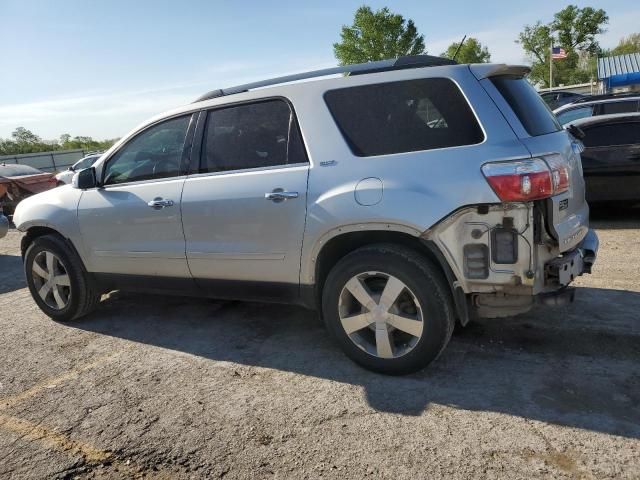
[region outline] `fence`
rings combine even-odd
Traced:
[[[50,172],[58,172],[66,169],[85,156],[90,152],[80,149],[74,150],[58,151],[0,156],[0,164],[5,163],[25,164],[43,171]]]

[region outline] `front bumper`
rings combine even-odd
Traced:
[[[0,214],[0,238],[3,238],[7,234],[9,227],[9,223],[8,218],[1,213]]]
[[[599,246],[599,241],[597,235],[594,230],[590,229],[585,237],[575,249],[564,253],[563,255],[552,260],[545,265],[545,270],[546,282],[548,286],[561,287],[565,287],[571,283],[575,278],[585,273],[591,273],[591,269],[596,259]]]

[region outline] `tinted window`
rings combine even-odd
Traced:
[[[627,113],[634,112],[638,111],[638,101],[634,100],[635,101],[624,101],[612,102],[604,103],[600,105],[600,114],[608,114]]]
[[[105,184],[116,184],[128,182],[175,176],[179,174],[184,143],[191,115],[173,119],[156,125],[146,130],[132,139],[123,147],[108,161],[104,173]]]
[[[338,126],[354,154],[360,156],[381,155],[473,144],[483,141],[483,133],[468,104],[455,84],[447,79],[433,78],[353,87],[329,91],[325,95],[326,102]]]
[[[200,172],[226,171],[291,164],[294,163],[307,162],[298,130],[289,106],[284,100],[270,100],[258,103],[241,105],[214,110],[208,113],[205,137],[205,144],[201,161]]]
[[[586,147],[614,146],[619,145],[640,144],[640,122],[631,122],[627,123],[620,123],[604,125],[599,125],[584,129],[586,135],[583,141]]]
[[[532,86],[525,80],[520,77],[510,76],[499,76],[490,78],[493,84],[504,98],[516,115],[529,135],[536,136],[551,133],[560,130],[561,127],[551,111]]]
[[[593,113],[593,107],[589,106],[586,106],[565,111],[557,115],[558,120],[562,125],[566,125],[575,120],[582,118],[591,117]]]

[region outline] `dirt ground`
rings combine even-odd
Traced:
[[[640,212],[624,210],[611,219],[611,212],[596,212],[595,226],[601,239],[601,252],[593,274],[579,279],[575,304],[558,309],[540,308],[519,318],[485,321],[456,331],[450,346],[435,364],[419,374],[398,378],[375,375],[352,364],[331,341],[314,313],[296,307],[111,293],[96,313],[74,324],[53,323],[38,310],[25,287],[19,253],[19,234],[14,231],[0,241],[0,478],[306,478],[586,478],[640,478]]]

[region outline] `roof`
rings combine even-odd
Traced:
[[[27,165],[21,164],[8,164],[0,163],[0,176],[5,177],[12,177],[30,175],[41,174],[43,172],[33,167]]]
[[[587,96],[577,99],[570,103],[565,104],[553,110],[553,113],[557,115],[562,112],[585,105],[611,103],[627,101],[635,101],[640,100],[640,93],[636,92],[626,92],[624,93]]]
[[[640,53],[635,53],[629,54],[598,58],[597,63],[597,73],[600,80],[614,76],[637,72],[640,72]]]
[[[590,126],[595,124],[606,123],[615,123],[627,121],[640,121],[640,113],[622,113],[620,114],[615,114],[601,115],[583,118],[571,121],[567,126],[570,124],[580,127]]]
[[[347,65],[289,75],[222,89],[213,90],[196,99],[194,103],[219,97],[247,91],[253,89],[274,85],[319,77],[340,74],[354,75],[372,73],[411,68],[417,68],[433,66],[454,65],[458,64],[453,60],[446,58],[427,55],[416,55],[414,56],[405,56],[394,59],[384,60],[359,64]]]

